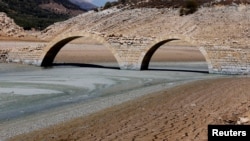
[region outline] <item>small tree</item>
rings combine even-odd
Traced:
[[[126,3],[126,0],[118,0],[119,3],[124,4]]]
[[[107,9],[111,7],[112,6],[111,2],[106,2],[104,6],[104,9]]]
[[[198,2],[195,0],[186,0],[184,6],[182,6],[182,8],[180,10],[180,16],[191,14],[197,11],[198,9]]]

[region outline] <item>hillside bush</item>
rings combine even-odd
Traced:
[[[124,4],[128,1],[125,0],[118,0],[118,3]]]
[[[67,20],[70,16],[71,15],[65,14],[55,13],[41,8],[40,6],[39,8],[39,4],[43,3],[47,3],[51,1],[49,0],[0,0],[0,11],[5,13],[15,21],[15,23],[22,27],[26,30],[30,30],[30,29],[34,28],[38,30],[42,30],[46,28],[48,26],[56,22]],[[70,7],[75,9],[79,9],[77,6],[73,7],[75,6],[66,0],[55,0],[53,1],[57,1],[61,3],[66,7]]]
[[[111,7],[112,6],[111,2],[106,2],[104,6],[104,9],[107,9]]]
[[[184,6],[181,7],[180,12],[180,16],[191,14],[192,14],[198,10],[198,6],[199,6],[197,1],[195,0],[186,0]]]

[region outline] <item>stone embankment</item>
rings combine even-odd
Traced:
[[[7,57],[5,61],[6,62],[22,63],[27,64],[35,64],[40,60],[33,59],[35,58],[39,58],[43,52],[43,48],[45,47],[45,44],[40,44],[36,46],[29,46],[21,48],[14,48],[7,52]]]

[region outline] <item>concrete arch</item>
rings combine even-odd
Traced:
[[[204,57],[208,65],[209,72],[210,72],[211,66],[211,62],[204,47],[200,46],[199,48],[199,43],[187,37],[180,35],[172,35],[174,36],[169,36],[157,38],[156,39],[152,44],[147,47],[146,46],[145,52],[142,53],[139,59],[139,64],[141,64],[140,70],[147,70],[149,66],[150,61],[153,55],[156,51],[158,49],[162,46],[162,45],[175,40],[182,40],[187,42],[195,46],[197,46]]]
[[[38,65],[41,66],[50,66],[52,65],[55,58],[57,54],[65,45],[71,41],[75,40],[75,39],[83,37],[87,37],[95,40],[107,47],[111,52],[114,56],[118,63],[119,63],[119,58],[120,57],[116,56],[115,50],[108,44],[104,38],[98,35],[94,34],[92,34],[84,32],[73,32],[75,33],[63,34],[58,36],[49,43],[45,48],[42,55],[41,56],[39,60],[41,60]]]

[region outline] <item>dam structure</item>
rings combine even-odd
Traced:
[[[148,69],[149,63],[154,53],[163,45],[176,40],[184,41],[198,48],[203,55],[207,63],[209,73],[222,74],[250,74],[250,6],[244,5],[236,6],[216,6],[208,8],[201,8],[193,14],[184,16],[180,16],[178,10],[166,8],[164,9],[146,8],[136,9],[118,9],[114,8],[98,12],[91,11],[80,15],[63,22],[52,25],[43,31],[39,37],[50,41],[42,46],[22,48],[11,50],[6,61],[13,62],[19,62],[41,66],[51,66],[56,55],[65,45],[78,38],[83,37],[93,39],[107,47],[112,53],[118,62],[120,69],[127,70],[144,70]]]

